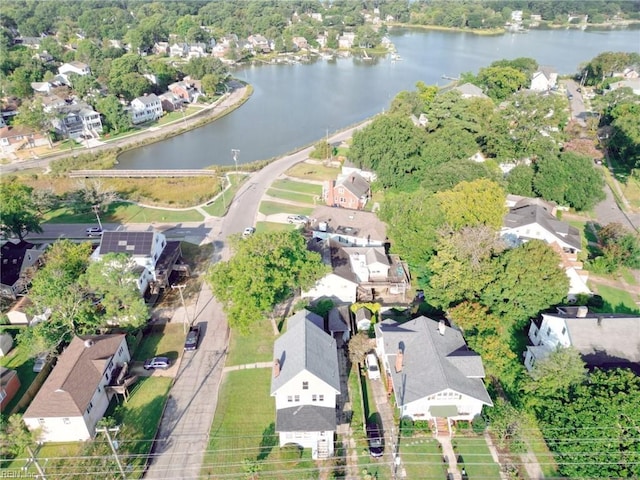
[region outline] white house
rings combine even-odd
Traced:
[[[328,298],[337,303],[356,303],[357,295],[358,282],[349,265],[348,258],[336,244],[327,239],[323,240],[318,238],[314,238],[308,243],[308,248],[321,254],[323,263],[332,267],[332,271],[317,281],[313,287],[308,290],[301,292],[302,298],[307,298],[313,300],[323,298]]]
[[[379,220],[376,214],[369,212],[343,209],[326,206],[318,206],[312,213],[312,237],[322,239],[329,239],[345,246],[383,246],[387,240],[385,224]]]
[[[23,296],[11,308],[7,313],[7,318],[10,324],[15,325],[19,324],[32,326],[47,320],[50,318],[52,311],[48,308],[42,313],[33,315],[30,310],[33,305],[28,296]]]
[[[83,102],[68,105],[67,104],[53,108],[56,113],[56,117],[52,120],[52,124],[58,133],[68,138],[77,139],[87,135],[96,138],[103,131],[103,127],[99,113],[94,110],[91,106]]]
[[[84,337],[75,337],[60,356],[56,365],[24,414],[23,419],[27,427],[31,430],[41,429],[42,433],[40,440],[47,442],[72,442],[89,440],[94,436],[96,424],[103,416],[114,393],[110,387],[118,382],[120,373],[125,363],[131,360],[124,334]]]
[[[149,287],[153,292],[167,284],[168,277],[181,253],[179,242],[168,242],[163,234],[158,232],[137,232],[105,231],[102,235],[100,245],[91,255],[91,259],[96,261],[108,253],[123,253],[129,255],[138,268],[134,269],[141,274],[136,282],[141,294],[144,294]]]
[[[58,69],[59,76],[63,79],[66,85],[71,85],[72,83],[70,80],[70,74],[76,74],[80,76],[91,75],[91,71],[90,66],[82,62],[76,61],[71,62],[62,64]]]
[[[547,91],[552,89],[556,87],[558,75],[557,71],[554,70],[553,67],[545,66],[539,66],[538,70],[533,73],[530,86],[530,89],[534,91]]]
[[[294,444],[311,449],[313,459],[327,458],[334,454],[334,436],[336,428],[336,396],[341,394],[336,340],[305,318],[300,318],[290,323],[286,332],[275,341],[273,376],[271,384],[271,396],[275,397],[276,413],[276,431],[279,435],[279,445]]]
[[[607,367],[619,367],[634,364],[636,368],[640,368],[640,315],[590,313],[587,306],[569,306],[567,307],[558,307],[556,314],[542,314],[541,318],[531,322],[528,334],[531,343],[524,353],[524,364],[529,371],[534,367],[536,362],[545,359],[554,349],[572,347],[576,348],[588,366]]]
[[[485,374],[481,357],[469,349],[459,331],[445,325],[444,321],[439,322],[422,316],[401,324],[389,319],[375,324],[376,350],[388,379],[395,393],[395,401],[401,417],[409,417],[415,420],[434,420],[438,433],[443,433],[441,429],[450,430],[451,421],[471,420],[482,411],[483,406],[493,406],[483,382]]]
[[[357,279],[361,283],[376,281],[383,281],[387,279],[390,267],[390,263],[385,252],[384,247],[344,247],[343,251],[348,255],[352,271],[355,273]]]
[[[135,98],[131,103],[131,108],[130,112],[133,124],[137,124],[155,120],[161,118],[163,114],[162,102],[160,98],[152,93],[150,94]]]

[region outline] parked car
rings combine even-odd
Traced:
[[[370,353],[366,356],[366,360],[367,374],[368,378],[372,380],[378,380],[381,378],[380,371],[377,358],[375,354]]]
[[[195,325],[190,327],[190,328],[185,341],[184,348],[185,351],[192,350],[197,350],[198,346],[200,334],[200,327],[197,325]]]
[[[246,228],[245,228],[242,234],[242,237],[245,238],[249,237],[255,233],[256,229],[253,227],[248,227]]]
[[[168,357],[152,357],[154,358],[147,359],[144,364],[144,370],[159,369],[166,369],[170,367],[171,362]]]
[[[44,353],[39,353],[35,360],[33,368],[33,372],[41,372],[47,362],[49,357],[48,353],[44,352]]]
[[[369,447],[370,455],[373,457],[382,457],[384,450],[383,437],[379,425],[376,423],[367,424],[366,430]]]
[[[86,229],[86,233],[88,237],[101,236],[103,232],[102,228],[98,227],[90,227]]]
[[[293,224],[298,224],[303,225],[308,223],[308,217],[301,215],[289,215],[287,218],[288,223]]]

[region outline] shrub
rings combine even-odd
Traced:
[[[473,420],[472,423],[472,428],[475,434],[483,434],[487,426],[487,423],[485,419],[480,415],[476,415]]]
[[[400,431],[402,436],[406,437],[410,437],[413,435],[414,429],[414,424],[413,420],[409,417],[402,417],[400,421]]]

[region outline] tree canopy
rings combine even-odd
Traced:
[[[16,237],[21,241],[24,239],[25,235],[32,232],[37,233],[42,232],[38,210],[32,196],[33,189],[17,181],[11,181],[5,178],[0,184],[0,231],[8,237]]]
[[[250,332],[254,325],[272,310],[275,305],[292,295],[296,290],[309,288],[329,270],[323,263],[319,254],[307,250],[304,237],[297,231],[260,233],[245,239],[235,238],[232,242],[233,256],[230,260],[213,265],[207,275],[207,279],[216,297],[223,305],[231,326],[245,333]]]

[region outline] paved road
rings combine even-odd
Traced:
[[[216,410],[219,386],[222,378],[229,333],[228,325],[220,304],[216,301],[207,285],[203,283],[196,305],[195,323],[200,323],[205,329],[203,341],[198,351],[185,354],[183,358],[162,419],[158,437],[159,441],[155,449],[145,478],[152,479],[198,478],[203,462],[209,439],[209,431]],[[227,214],[222,220],[213,220],[205,222],[210,226],[207,239],[214,244],[213,262],[229,259],[230,253],[226,240],[229,235],[240,232],[250,225],[254,225],[260,200],[273,181],[293,165],[306,159],[312,148],[310,147],[275,161],[250,177],[235,195]],[[330,142],[338,142],[349,138],[355,129],[366,125],[362,124],[330,137]],[[172,321],[185,321],[184,311],[178,310]]]
[[[587,114],[582,95],[578,90],[579,86],[574,80],[562,80],[561,83],[565,85],[569,99],[571,114],[572,118],[578,121],[582,126],[586,125]]]

